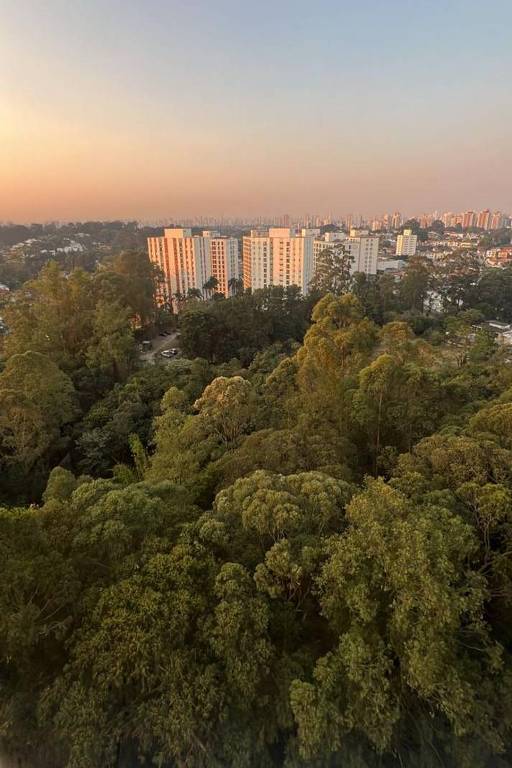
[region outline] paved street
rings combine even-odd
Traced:
[[[179,338],[176,331],[167,336],[162,336],[158,335],[152,339],[152,349],[147,352],[140,354],[140,359],[145,362],[152,363],[159,359],[164,360],[160,355],[162,351],[173,348],[179,348]]]

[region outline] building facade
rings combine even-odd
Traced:
[[[476,226],[477,220],[477,214],[473,211],[467,211],[463,214],[463,218],[462,225],[463,229],[467,229]]]
[[[490,222],[490,229],[494,230],[499,229],[505,226],[505,216],[501,212],[497,211],[492,214]]]
[[[352,258],[351,269],[352,274],[359,272],[369,275],[377,275],[377,270],[379,247],[379,237],[374,235],[370,235],[368,230],[351,229],[349,237],[344,242],[344,246],[348,251]]]
[[[342,232],[337,232],[327,233],[321,238],[316,238],[314,242],[314,261],[313,268],[315,268],[318,255],[323,251],[335,245],[342,245],[345,250],[351,257],[351,265],[350,270],[352,275],[356,272],[362,272],[368,275],[376,275],[379,249],[379,237],[374,235],[370,235],[368,230],[361,230],[352,228],[348,237]]]
[[[252,230],[249,236],[243,236],[243,245],[242,249],[243,261],[243,274],[244,288],[255,290],[265,288],[272,284],[272,265],[271,242],[267,232]]]
[[[255,290],[273,285],[285,287],[293,285],[298,286],[305,295],[308,291],[313,272],[313,250],[314,232],[304,228],[300,233],[288,227],[272,227],[265,231],[252,230],[250,234],[243,237],[243,271],[244,287]]]
[[[327,232],[321,237],[318,232],[313,242],[313,271],[315,270],[318,256],[321,252],[334,245],[343,243],[346,240],[347,236],[344,232]]]
[[[490,228],[491,217],[491,213],[489,209],[485,209],[478,214],[477,222],[477,226],[482,229],[487,230]]]
[[[396,251],[396,256],[415,256],[417,245],[417,235],[413,234],[411,229],[405,229],[403,233],[397,236]]]
[[[221,237],[218,232],[212,233],[203,232],[203,237],[209,236],[210,264],[211,276],[215,277],[218,282],[217,291],[224,294],[227,297],[232,293],[231,280],[238,280],[240,276],[239,271],[239,254],[238,239],[231,237]]]
[[[148,238],[148,252],[150,260],[161,270],[163,277],[158,294],[159,302],[171,304],[177,296],[185,297],[189,290],[199,290],[203,294],[203,286],[212,276],[218,280],[217,290],[227,296],[230,292],[230,279],[239,279],[238,250],[238,242],[236,238],[222,237],[218,232],[206,231],[201,235],[192,235],[191,228],[169,228],[164,230],[164,236]]]

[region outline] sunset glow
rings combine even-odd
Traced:
[[[82,219],[100,217],[152,219],[193,215],[238,216],[276,213],[377,211],[385,207],[407,211],[493,207],[506,210],[512,209],[510,136],[512,55],[508,41],[512,7],[506,0],[491,0],[484,13],[474,0],[363,2],[238,2],[227,0],[188,2],[93,0],[24,0],[16,4],[0,0],[0,220]]]

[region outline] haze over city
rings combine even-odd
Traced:
[[[15,4],[0,0],[0,89],[0,220],[29,221],[123,218],[152,219],[201,215],[219,216],[297,215],[306,211],[371,213],[396,209],[408,214],[423,210],[512,209],[509,175],[512,153],[510,139],[512,54],[508,41],[512,7],[506,0],[432,2],[304,2],[300,0],[252,4],[223,0],[215,2],[152,2],[25,0]]]

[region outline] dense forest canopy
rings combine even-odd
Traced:
[[[138,327],[158,326],[159,313],[154,301],[155,276],[145,255],[129,250],[94,271],[64,274],[51,263],[4,310],[8,325],[0,374],[0,743],[37,768],[95,768],[155,765],[165,768],[401,768],[505,768],[512,766],[511,600],[512,594],[512,356],[480,322],[486,316],[512,320],[512,269],[482,271],[461,254],[435,268],[420,257],[411,259],[400,283],[385,275],[370,280],[362,275],[326,294],[320,284],[309,297],[278,288],[184,301],[178,318],[183,356],[168,363],[141,364],[137,348]],[[441,312],[428,307],[433,291],[439,298]]]

